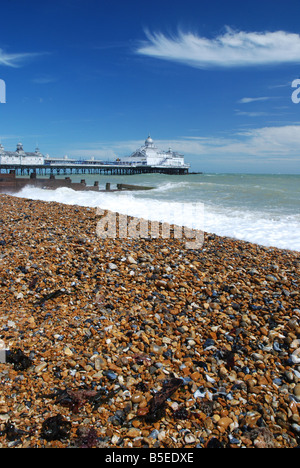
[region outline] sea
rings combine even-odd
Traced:
[[[173,175],[158,174],[124,175],[113,176],[107,175],[71,175],[72,182],[76,182],[85,179],[87,185],[92,185],[98,180],[100,189],[104,189],[108,181],[113,189],[120,183],[154,187],[150,190],[109,192],[77,191],[67,188],[53,190],[25,187],[18,196],[38,200],[51,201],[80,206],[106,209],[128,215],[151,220],[177,224],[219,235],[247,241],[268,247],[275,247],[291,250],[300,251],[300,175],[283,175],[207,173],[203,174]]]

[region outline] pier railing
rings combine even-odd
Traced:
[[[33,173],[41,175],[54,174],[54,175],[77,174],[92,174],[115,175],[127,175],[153,173],[174,174],[188,174],[190,168],[186,166],[178,167],[170,167],[139,165],[134,166],[130,165],[112,164],[71,164],[67,164],[23,165],[6,164],[0,165],[0,173],[8,173],[13,169],[17,175],[29,175]]]

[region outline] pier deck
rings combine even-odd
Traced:
[[[171,167],[151,166],[143,165],[137,166],[117,164],[72,164],[60,165],[62,164],[54,165],[12,165],[6,164],[4,165],[0,165],[0,173],[8,173],[13,170],[18,175],[29,175],[33,173],[40,175],[45,175],[50,174],[56,175],[79,174],[92,174],[115,175],[127,175],[152,173],[175,174],[188,174],[189,169],[186,167]]]

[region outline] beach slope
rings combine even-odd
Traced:
[[[0,447],[60,448],[79,447],[193,448],[198,447],[276,447],[293,448],[298,446],[300,433],[300,300],[299,291],[300,253],[267,247],[205,233],[202,249],[187,249],[184,239],[140,238],[98,238],[97,227],[100,218],[95,209],[31,200],[0,194],[0,347],[2,351],[0,363]]]

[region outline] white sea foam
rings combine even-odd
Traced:
[[[172,199],[159,199],[153,192],[153,198],[148,191],[143,194],[139,192],[117,192],[111,193],[87,191],[74,191],[68,188],[60,188],[56,190],[48,190],[26,187],[17,195],[23,197],[37,200],[54,201],[67,204],[106,209],[120,213],[152,220],[183,225],[195,229],[248,241],[262,245],[300,251],[300,214],[285,214],[284,210],[274,215],[264,210],[244,208],[240,209],[230,206],[224,206],[213,203],[204,203],[204,213],[197,209],[195,202]],[[167,189],[173,191],[175,187],[172,182]]]
[[[215,233],[219,235],[231,237],[270,247],[275,247],[300,251],[300,239],[299,235],[300,229],[300,216],[283,215],[279,217],[267,216],[265,212],[249,211],[236,211],[224,208],[223,212],[218,208],[209,207],[205,206],[204,219],[204,231]]]

